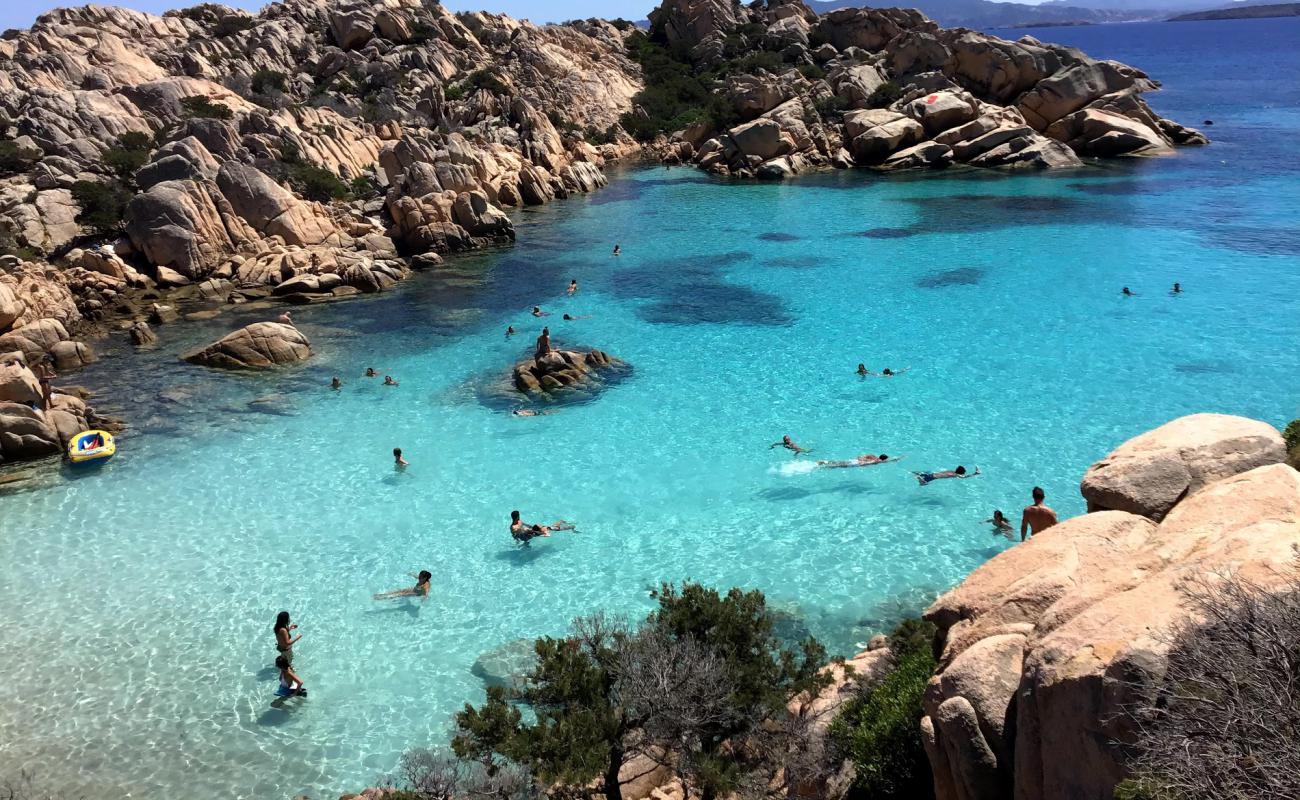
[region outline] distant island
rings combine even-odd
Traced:
[[[1286,3],[1282,4],[1256,5],[1220,9],[1184,14],[1170,18],[1168,21],[1197,21],[1269,18],[1300,16],[1300,3]]]
[[[1005,26],[1008,29],[1043,28],[1056,27],[1068,27],[1089,26],[1097,24],[1089,21],[1075,20],[1077,21],[1046,21],[1021,23]]]

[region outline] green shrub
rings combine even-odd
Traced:
[[[97,234],[110,234],[121,230],[125,213],[126,205],[130,198],[130,193],[119,184],[100,183],[88,181],[76,181],[71,188],[72,197],[81,209],[76,218],[77,222]]]
[[[897,101],[902,95],[902,88],[896,83],[892,81],[886,81],[876,88],[868,98],[867,102],[870,108],[883,108]]]
[[[252,91],[258,94],[266,94],[273,90],[282,92],[286,90],[288,83],[288,77],[285,73],[274,70],[264,69],[258,69],[251,77],[250,83]]]
[[[628,55],[641,65],[646,87],[633,98],[633,104],[644,111],[645,116],[630,111],[619,119],[623,129],[639,141],[651,141],[658,133],[676,131],[700,121],[708,121],[717,129],[729,128],[740,120],[729,103],[712,92],[708,77],[694,72],[690,64],[663,44],[638,31],[628,38]]]
[[[493,73],[485,69],[474,72],[468,76],[465,82],[469,89],[476,90],[482,89],[494,94],[503,94],[508,92],[507,86]]]
[[[798,70],[804,77],[810,80],[821,80],[825,78],[827,74],[824,69],[814,64],[804,63],[799,65]]]
[[[837,95],[830,95],[814,102],[814,107],[822,118],[831,118],[839,116],[847,109],[848,105],[847,101],[843,98]]]
[[[117,145],[104,151],[101,160],[123,181],[129,183],[133,181],[135,173],[147,162],[152,144],[152,136],[141,132],[129,132],[120,137]]]
[[[884,679],[848,702],[830,727],[830,738],[839,755],[853,761],[856,771],[853,796],[873,800],[926,798],[933,796],[932,779],[920,734],[919,723],[923,715],[922,702],[926,685],[937,664],[932,653],[933,625],[917,620],[908,620],[898,626],[890,637],[893,662],[892,670]]]
[[[444,98],[448,101],[457,101],[463,99],[466,93],[464,87],[458,84],[449,84],[444,89]]]
[[[214,102],[206,97],[198,96],[182,98],[181,102],[185,115],[190,118],[209,118],[227,120],[233,118],[233,112],[229,107],[223,104]]]
[[[779,54],[768,51],[759,50],[751,52],[728,65],[726,71],[731,74],[752,73],[761,69],[778,75],[786,69],[785,63]]]
[[[322,202],[329,202],[333,200],[344,200],[351,197],[351,193],[347,185],[343,183],[335,173],[323,167],[298,161],[287,164],[287,178],[296,191],[306,199]]]
[[[357,176],[351,180],[348,185],[350,194],[355,198],[362,199],[367,199],[379,195],[379,187],[374,180],[367,176]]]
[[[1290,422],[1284,430],[1283,436],[1287,450],[1293,450],[1300,447],[1300,418]]]
[[[617,139],[618,126],[612,125],[603,130],[593,127],[587,128],[583,134],[583,136],[586,142],[595,146],[615,143]]]

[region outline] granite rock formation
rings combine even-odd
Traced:
[[[517,364],[512,371],[513,384],[517,391],[535,397],[540,397],[567,390],[589,389],[598,386],[601,380],[600,372],[626,367],[625,363],[598,350],[585,351],[553,350]]]
[[[1104,497],[1108,508],[1071,519],[990,560],[930,607],[924,615],[940,628],[941,664],[928,686],[922,728],[939,800],[1108,798],[1126,774],[1122,744],[1132,735],[1122,711],[1160,676],[1174,630],[1195,618],[1183,590],[1188,578],[1220,576],[1232,571],[1267,588],[1283,581],[1300,545],[1300,472],[1282,463],[1281,435],[1264,423],[1219,414],[1185,417],[1127,442],[1091,469],[1083,485],[1086,497]]]
[[[943,29],[917,11],[897,8],[843,8],[819,16],[798,0],[776,0],[739,6],[724,0],[667,0],[651,14],[652,33],[701,70],[732,62],[741,70],[723,77],[720,91],[741,123],[718,128],[707,122],[675,133],[655,145],[664,160],[693,162],[713,173],[779,178],[815,167],[864,165],[888,170],[942,167],[954,162],[983,167],[1042,169],[1080,166],[1081,158],[1167,154],[1176,146],[1206,143],[1203,134],[1157,116],[1140,96],[1159,85],[1138,69],[1113,61],[1097,61],[1072,48],[1047,44],[1027,36],[1013,42],[966,29]]]
[[[306,360],[311,354],[310,344],[304,335],[292,325],[275,322],[258,322],[244,327],[203,348],[186,354],[183,359],[195,364],[226,369],[260,369],[288,365]]]

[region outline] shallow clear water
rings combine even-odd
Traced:
[[[1126,27],[1045,31],[1098,54],[1136,62],[1170,86],[1155,105],[1189,123],[1213,117],[1215,146],[1159,161],[1113,165],[1064,176],[932,175],[888,178],[839,173],[778,185],[720,183],[684,169],[627,171],[601,193],[518,214],[517,247],[455,262],[380,296],[294,312],[318,352],[305,368],[267,376],[220,375],[178,362],[177,353],[269,311],[162,329],[163,347],[144,355],[118,350],[79,378],[137,424],[107,469],[78,478],[55,470],[0,498],[0,774],[34,766],[52,782],[104,797],[264,798],[355,789],[390,771],[403,748],[443,741],[451,713],[483,692],[471,669],[479,655],[523,637],[562,632],[572,617],[603,609],[642,615],[653,583],[681,579],[760,588],[841,653],[923,603],[1008,545],[980,523],[993,508],[1016,509],[1037,483],[1064,516],[1083,512],[1076,484],[1087,465],[1124,439],[1183,413],[1220,410],[1282,423],[1297,414],[1300,325],[1300,169],[1290,154],[1300,123],[1300,87],[1274,78],[1297,73],[1300,23],[1276,21],[1209,26]],[[544,305],[557,344],[597,346],[632,363],[633,373],[591,401],[541,418],[512,418],[485,388],[526,352],[539,325],[525,311]],[[302,625],[296,665],[312,691],[308,701],[272,709],[272,618],[283,607]],[[809,474],[767,446],[785,433],[829,459],[873,451],[907,455],[904,464]],[[516,550],[506,531],[511,508],[532,520],[576,519],[581,530]],[[427,603],[375,603],[372,593],[405,586],[420,567],[436,575]],[[981,466],[984,476],[918,487],[908,472],[958,465]],[[893,380],[856,378],[857,362],[914,370]],[[394,389],[360,377],[367,365],[401,380]],[[399,475],[390,462],[396,445],[413,463]]]

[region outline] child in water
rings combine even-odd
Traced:
[[[278,697],[307,696],[307,691],[303,682],[293,670],[285,656],[276,657],[275,665],[279,670],[280,683],[275,693]]]

